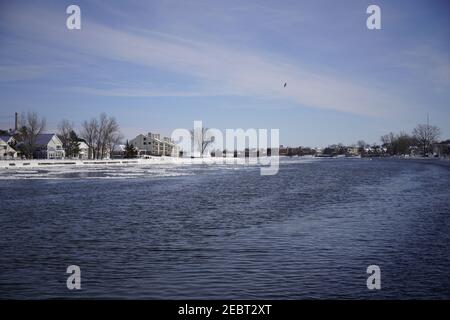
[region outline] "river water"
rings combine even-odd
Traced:
[[[450,167],[431,161],[348,159],[292,159],[282,159],[279,173],[274,176],[261,176],[259,168],[251,166],[213,165],[177,165],[114,167],[24,169],[0,171],[0,298],[133,298],[156,299],[283,299],[336,298],[350,299],[417,298],[450,299]],[[81,269],[81,290],[68,290],[66,286],[66,267],[77,264]],[[381,290],[368,290],[366,267],[377,264],[381,270]]]

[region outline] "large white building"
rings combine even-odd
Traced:
[[[170,156],[177,157],[179,153],[179,149],[177,145],[172,142],[170,138],[164,136],[162,140],[159,134],[149,132],[147,135],[140,134],[129,142],[138,150],[138,155]]]
[[[35,145],[36,143],[36,150],[33,157],[40,159],[64,159],[65,153],[62,142],[57,136],[56,134],[39,134],[36,138]]]

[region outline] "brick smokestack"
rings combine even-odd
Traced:
[[[17,131],[18,129],[18,114],[19,113],[15,112],[15,125],[14,130]]]

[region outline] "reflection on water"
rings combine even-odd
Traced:
[[[190,165],[109,167],[28,169],[1,171],[0,298],[48,298],[59,297],[106,298],[289,298],[450,298],[450,216],[450,171],[448,167],[404,161],[352,159],[308,160],[283,160],[278,176],[261,176],[258,167]],[[80,265],[82,272],[82,291],[66,290],[66,267],[72,264]],[[382,275],[382,291],[369,291],[366,287],[366,267],[372,264],[380,265]]]

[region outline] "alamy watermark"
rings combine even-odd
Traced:
[[[81,270],[79,266],[75,265],[71,265],[67,267],[66,273],[70,274],[71,275],[67,278],[66,285],[69,290],[75,290],[73,289],[80,290],[81,288]]]
[[[81,10],[79,6],[73,4],[66,7],[66,14],[69,14],[66,21],[66,25],[67,29],[72,30],[81,30]],[[369,30],[381,30],[381,10],[379,6],[372,4],[367,7],[366,13],[371,15],[366,19],[366,25]]]
[[[380,30],[381,28],[381,10],[379,6],[377,5],[369,5],[367,8],[366,13],[371,15],[367,18],[366,23],[366,25],[369,30]]]
[[[279,167],[279,129],[256,129],[252,128],[248,129],[226,129],[224,134],[221,130],[213,128],[204,128],[201,121],[194,121],[194,126],[192,130],[181,128],[177,129],[172,132],[171,137],[184,156],[193,159],[200,159],[199,161],[207,163],[223,163],[250,164],[261,165],[261,175],[274,175],[278,173]]]
[[[366,284],[368,289],[371,290],[380,290],[381,288],[381,270],[379,266],[377,265],[370,265],[369,267],[368,265],[366,272],[371,275],[367,278]]]
[[[366,281],[366,285],[369,290],[381,290],[381,268],[377,265],[371,265],[367,267],[366,271],[369,276]],[[69,290],[81,290],[81,270],[79,266],[75,265],[71,265],[67,267],[66,273],[71,275],[67,278],[66,285]]]
[[[77,30],[81,29],[81,10],[79,6],[77,5],[69,5],[66,9],[66,13],[69,14],[66,21],[66,25],[67,29],[72,30],[77,29]]]

